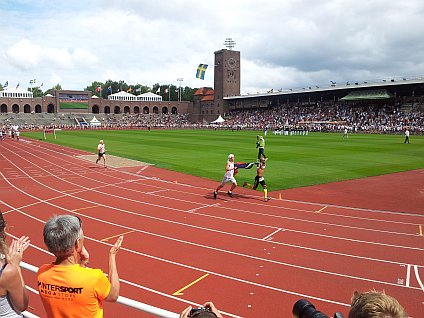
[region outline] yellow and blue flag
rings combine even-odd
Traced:
[[[207,64],[199,64],[198,69],[197,67],[196,78],[198,78],[204,80],[205,72],[208,66]]]

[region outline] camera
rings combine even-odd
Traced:
[[[294,304],[293,309],[292,311],[295,318],[329,318],[328,316],[317,310],[316,309],[314,305],[308,301],[304,299],[300,299]],[[333,317],[334,318],[343,318],[343,316],[340,312],[336,312]]]
[[[198,307],[200,308],[195,308],[191,309],[189,314],[188,317],[197,317],[199,318],[208,317],[214,318],[212,317],[217,317],[215,313],[209,310],[211,309],[204,307]]]

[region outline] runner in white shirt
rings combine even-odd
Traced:
[[[405,132],[405,139],[404,143],[408,143],[408,144],[410,143],[409,139],[410,133],[408,129],[406,129]]]
[[[234,166],[234,156],[235,155],[231,154],[228,156],[228,160],[226,164],[226,171],[220,185],[217,187],[213,194],[214,195],[214,199],[216,199],[219,190],[224,187],[225,184],[231,182],[232,184],[230,191],[227,192],[228,196],[232,197],[232,191],[237,187],[237,183],[234,177],[234,173],[236,168]]]
[[[346,138],[348,138],[348,129],[346,128],[345,127],[344,132],[343,139]]]
[[[103,140],[100,140],[99,144],[98,145],[98,157],[96,161],[96,165],[98,163],[100,159],[103,159],[104,165],[105,168],[106,166],[105,145]]]

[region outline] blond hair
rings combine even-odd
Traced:
[[[404,309],[396,299],[388,295],[386,295],[384,291],[380,292],[378,291],[372,290],[370,291],[361,293],[357,291],[355,291],[352,297],[352,302],[351,307],[348,318],[406,318],[409,316]]]

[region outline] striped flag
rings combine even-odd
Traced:
[[[200,80],[204,80],[205,72],[208,66],[207,64],[199,64],[198,69],[197,67],[196,78],[202,79]]]

